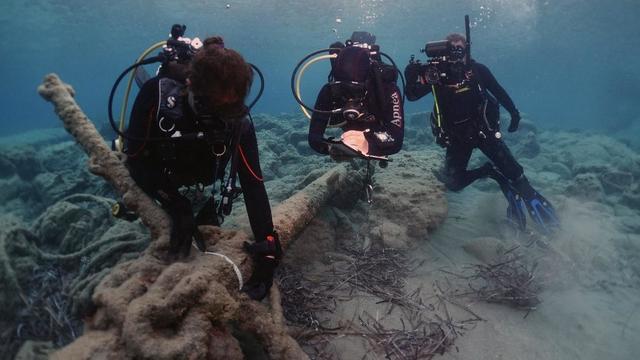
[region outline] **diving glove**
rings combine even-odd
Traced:
[[[273,278],[275,270],[278,264],[278,261],[266,257],[255,261],[254,262],[254,270],[248,282],[243,286],[242,291],[246,293],[251,299],[260,301],[266,297],[273,283]]]
[[[513,111],[515,112],[510,113],[511,118],[510,123],[508,130],[509,132],[513,132],[517,131],[521,118],[520,114],[518,110]]]
[[[254,270],[249,280],[243,287],[242,291],[246,293],[251,299],[259,301],[265,298],[272,286],[274,273],[282,255],[282,250],[277,233],[274,230],[273,234],[268,235],[265,240],[253,243],[244,242],[245,251],[252,255],[254,262]]]
[[[339,162],[345,162],[350,160],[354,157],[352,156],[347,155],[342,151],[340,150],[336,147],[329,144],[328,146],[328,150],[330,158],[334,161]]]
[[[419,77],[422,70],[422,66],[420,64],[414,63],[409,63],[405,69],[405,76],[407,84],[413,84],[417,82],[418,82]]]

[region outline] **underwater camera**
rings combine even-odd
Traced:
[[[444,79],[448,78],[451,73],[458,73],[463,71],[464,66],[470,64],[470,46],[471,42],[469,22],[469,18],[466,14],[465,21],[466,39],[467,43],[466,47],[458,46],[454,46],[447,40],[442,40],[427,42],[424,48],[419,51],[427,55],[428,59],[426,64],[421,64],[421,72],[425,78],[427,83],[431,85],[440,84]],[[414,62],[414,57],[412,54],[411,62]]]
[[[464,49],[461,51],[457,48],[452,47],[449,41],[445,40],[428,42],[421,51],[427,55],[428,59],[427,63],[423,65],[422,73],[424,74],[427,83],[432,85],[441,83],[443,79],[447,78],[449,73],[452,71],[453,64],[457,63],[464,59]]]

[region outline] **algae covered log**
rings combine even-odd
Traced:
[[[149,229],[155,244],[165,248],[168,243],[170,234],[170,221],[168,215],[149,197],[139,188],[131,177],[124,163],[117,153],[112,151],[93,124],[84,113],[74,99],[75,92],[71,86],[62,82],[56,74],[48,74],[38,89],[38,93],[46,100],[54,104],[55,112],[60,118],[65,128],[76,140],[89,157],[89,168],[91,172],[104,178],[114,187],[117,193],[121,195],[126,206],[137,213],[143,222]]]
[[[270,309],[249,299],[238,290],[238,279],[231,265],[222,257],[195,253],[182,262],[169,263],[160,255],[169,239],[170,222],[166,214],[138,187],[130,176],[120,156],[110,150],[91,122],[75,102],[73,89],[53,74],[47,76],[38,92],[53,104],[65,127],[89,155],[91,171],[109,181],[123,198],[127,206],[138,213],[146,226],[151,229],[152,245],[139,258],[118,264],[101,282],[92,296],[97,310],[86,321],[85,334],[71,344],[54,354],[53,358],[65,359],[112,358],[147,358],[162,359],[185,358],[242,358],[239,343],[231,333],[234,329],[252,333],[271,358],[306,358],[305,354],[289,335],[282,323],[279,304],[274,304]],[[357,190],[357,173],[340,164],[273,209],[274,223],[281,236],[282,246],[286,247],[304,228],[322,206],[338,191]],[[243,251],[243,243],[251,238],[243,231],[227,231],[214,227],[201,227],[208,249],[225,256],[238,266],[244,279],[252,272],[251,258]],[[279,301],[279,296],[274,296],[271,301]]]

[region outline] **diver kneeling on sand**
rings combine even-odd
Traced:
[[[371,160],[381,160],[382,167],[386,164],[387,156],[396,153],[402,148],[404,133],[403,97],[396,83],[399,72],[392,59],[380,51],[379,46],[375,45],[375,36],[365,32],[354,32],[350,39],[346,41],[346,46],[339,42],[332,44],[330,48],[317,51],[309,55],[300,62],[292,77],[292,88],[294,96],[310,120],[308,140],[310,146],[319,153],[328,155],[337,160],[343,160],[350,157],[361,157]],[[300,77],[308,65],[325,58],[330,58],[332,70],[329,75],[328,83],[323,86],[319,93],[314,108],[309,107],[301,100],[299,88]],[[323,138],[327,127],[341,127],[344,132],[339,140]],[[382,60],[383,55],[394,65],[385,64]],[[310,58],[326,51],[330,54]]]
[[[177,256],[188,256],[193,240],[200,251],[206,250],[198,225],[220,225],[224,216],[230,214],[232,202],[239,194],[243,194],[250,223],[256,242],[245,246],[254,259],[254,272],[243,289],[253,299],[263,299],[272,285],[273,274],[282,254],[278,236],[273,227],[271,211],[260,168],[256,135],[245,99],[252,83],[252,67],[234,50],[226,48],[221,37],[210,37],[202,43],[196,38],[192,40],[182,37],[185,27],[175,26],[164,50],[162,65],[157,76],[145,81],[134,103],[128,129],[124,132],[116,130],[125,139],[123,151],[128,155],[127,164],[134,179],[143,190],[160,203],[172,219],[170,251]],[[213,193],[195,218],[190,200],[181,193],[180,188],[195,186],[201,194],[205,185],[212,185],[215,192],[219,180],[221,190],[220,199]],[[236,176],[240,180],[241,190],[236,185]],[[230,170],[225,180],[226,167]]]
[[[509,132],[515,132],[518,128],[520,115],[512,100],[487,67],[471,59],[468,15],[465,19],[467,32],[466,37],[460,34],[449,34],[445,40],[426,43],[424,51],[430,59],[424,65],[412,57],[405,71],[407,82],[405,92],[409,101],[416,101],[429,93],[433,93],[434,107],[431,116],[431,127],[437,143],[446,149],[444,171],[439,177],[451,191],[459,191],[480,178],[491,177],[498,182],[508,202],[507,217],[522,231],[526,226],[526,209],[542,231],[548,234],[559,226],[559,221],[552,205],[530,185],[524,174],[522,166],[518,163],[502,139],[499,127],[499,105],[503,106],[509,111],[511,118]],[[466,170],[472,151],[478,147],[491,161],[476,169]]]

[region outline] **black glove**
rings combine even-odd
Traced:
[[[263,258],[258,260],[254,261],[254,270],[248,282],[243,286],[242,291],[246,293],[251,299],[260,301],[266,297],[273,283],[273,276],[278,263],[275,259]]]
[[[277,233],[272,234],[267,236],[265,240],[257,242],[252,244],[245,242],[244,245],[246,251],[251,254],[254,260],[254,270],[248,282],[244,285],[242,290],[252,299],[260,301],[267,295],[272,285],[274,272],[279,263],[282,253],[281,247]]]
[[[329,143],[328,151],[331,158],[333,160],[337,162],[343,162],[348,161],[354,157],[350,156],[341,151],[334,147],[332,147]]]
[[[508,128],[508,132],[515,132],[518,128],[521,118],[520,114],[518,110],[513,111],[515,112],[510,113],[511,117],[511,119],[510,124]]]
[[[414,63],[409,63],[405,69],[405,76],[407,84],[408,85],[415,84],[418,80],[422,67],[420,64]]]

